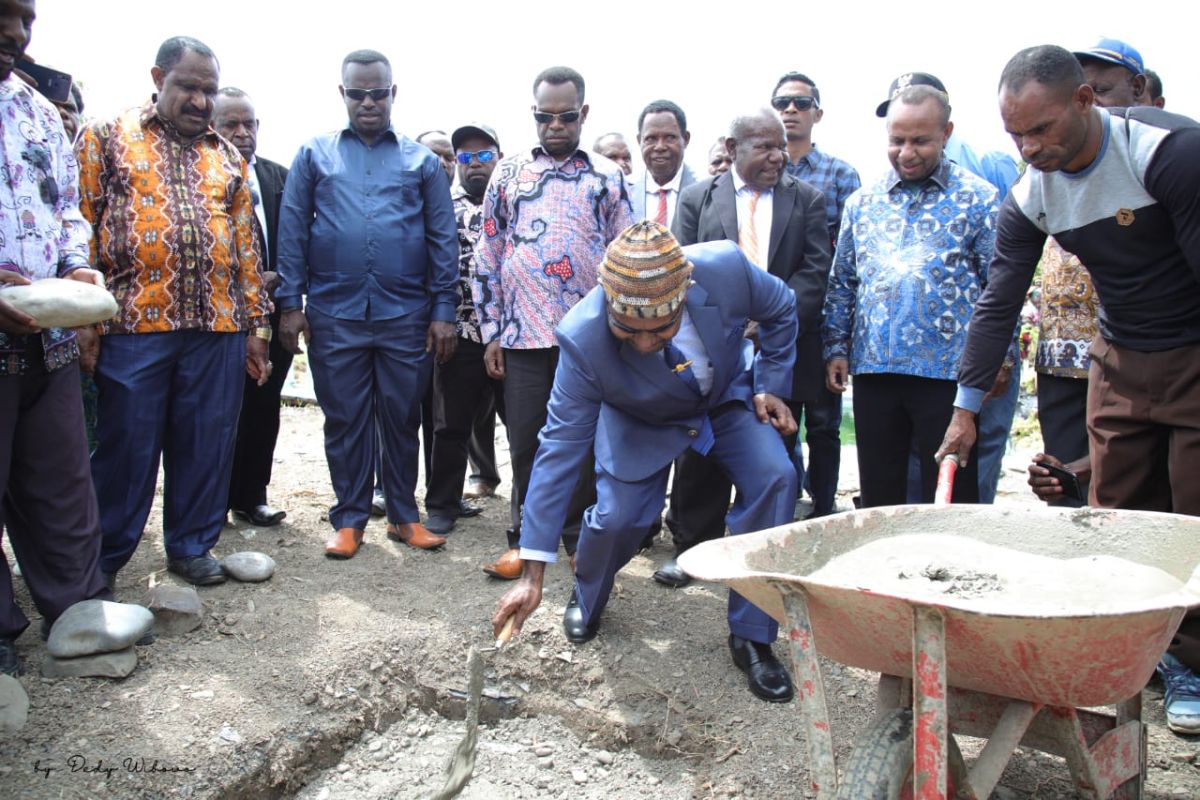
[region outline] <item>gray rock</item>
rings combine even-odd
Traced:
[[[260,582],[270,579],[274,573],[276,566],[275,561],[264,553],[248,551],[230,554],[220,561],[228,576],[243,582]]]
[[[157,633],[167,636],[175,636],[182,635],[199,627],[202,622],[203,607],[198,594],[194,588],[169,584],[160,584],[149,590],[147,597],[147,605],[154,617],[154,627]]]
[[[135,646],[122,650],[72,658],[57,658],[48,654],[42,663],[41,670],[43,676],[49,678],[90,677],[125,678],[136,668],[138,660]]]
[[[58,658],[69,658],[123,650],[132,646],[153,628],[154,615],[144,606],[92,599],[79,602],[68,608],[53,625],[46,645],[50,654]]]
[[[21,730],[26,723],[29,706],[29,699],[21,683],[15,678],[9,675],[0,673],[0,731],[13,732]]]

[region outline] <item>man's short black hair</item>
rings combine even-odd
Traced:
[[[186,36],[175,36],[164,41],[160,46],[155,59],[155,65],[164,72],[168,72],[180,62],[186,52],[194,52],[200,55],[217,61],[215,54],[207,45],[195,38]]]
[[[217,93],[220,96],[239,99],[249,97],[248,93],[236,87],[231,86],[227,86],[219,89]]]
[[[1054,45],[1042,45],[1024,49],[1011,58],[1003,70],[998,89],[1017,93],[1031,80],[1049,88],[1072,92],[1086,82],[1082,67],[1074,54],[1064,48]]]
[[[352,52],[345,56],[342,63],[342,72],[343,76],[348,65],[355,64],[368,65],[378,63],[383,64],[387,71],[389,84],[392,78],[392,69],[389,61],[387,57],[378,51],[369,49],[360,49]]]
[[[913,106],[923,105],[927,100],[933,100],[937,106],[943,128],[950,123],[951,107],[948,100],[948,95],[932,86],[923,84],[914,84],[906,87],[898,91],[889,102],[889,113],[898,104]]]
[[[639,116],[638,123],[638,135],[639,137],[645,117],[651,114],[656,113],[669,112],[674,116],[679,126],[681,134],[687,134],[687,122],[686,115],[682,109],[672,101],[661,99],[652,102],[645,107]]]
[[[1149,99],[1153,100],[1163,96],[1163,84],[1160,76],[1153,69],[1146,69],[1144,73],[1146,77],[1147,93]]]
[[[72,82],[71,87],[71,95],[75,102],[77,114],[78,113],[82,115],[84,108],[84,103],[82,94],[78,82]]]
[[[552,66],[540,72],[533,82],[533,91],[536,96],[538,86],[543,82],[553,85],[561,85],[569,82],[575,86],[579,103],[583,105],[585,94],[585,83],[581,74],[572,68],[564,66]]]
[[[449,140],[449,135],[444,131],[435,129],[422,132],[415,137],[414,141],[421,143],[424,138],[431,136],[440,136]]]
[[[773,97],[783,84],[790,82],[801,82],[807,84],[812,89],[812,95],[818,104],[820,104],[820,95],[819,90],[814,81],[803,73],[795,72],[788,72],[779,79],[772,92]]]

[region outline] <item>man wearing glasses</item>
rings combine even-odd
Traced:
[[[828,227],[831,243],[836,243],[845,201],[862,184],[858,173],[850,164],[819,149],[812,140],[813,127],[822,120],[824,110],[821,105],[820,91],[812,79],[802,73],[790,72],[779,78],[770,103],[780,115],[786,132],[788,156],[787,170],[792,176],[813,186],[824,193]],[[840,466],[842,405],[841,396],[831,392],[824,386],[824,365],[819,331],[813,330],[803,335],[797,346],[797,384],[805,393],[791,399],[802,408],[809,454],[807,474],[799,445],[792,458],[798,467],[799,483],[808,489],[814,503],[808,519],[834,513]]]
[[[459,299],[456,315],[457,345],[453,358],[434,367],[432,460],[425,502],[427,513],[426,528],[437,534],[449,533],[462,513],[462,490],[469,454],[482,474],[490,471],[495,482],[494,421],[497,405],[503,418],[503,383],[489,377],[483,362],[483,347],[471,287],[475,271],[474,249],[483,229],[482,200],[490,178],[502,154],[495,131],[483,123],[460,126],[447,141],[452,144],[459,181],[452,191],[459,243]],[[501,573],[497,577],[517,577]],[[493,491],[495,483],[486,484]]]
[[[617,573],[636,552],[648,526],[660,515],[672,459],[686,450],[706,454],[731,476],[739,491],[728,521],[735,535],[791,522],[796,480],[780,435],[796,431],[795,421],[782,397],[790,391],[797,327],[794,295],[785,282],[750,263],[734,243],[723,241],[682,248],[665,228],[648,219],[627,229],[610,247],[599,271],[600,286],[568,313],[558,328],[561,355],[525,507],[520,553],[524,560],[522,578],[500,599],[492,622],[497,632],[512,615],[517,633],[541,600],[545,564],[556,560],[558,541],[570,500],[563,490],[595,452],[597,500],[584,516],[573,593],[562,620],[568,641],[584,643],[596,635]],[[750,690],[764,700],[787,702],[794,694],[788,672],[770,651],[779,627],[762,611],[732,591],[727,611],[733,662],[746,673]],[[758,353],[744,335],[751,321],[758,322]]]
[[[300,149],[289,172],[280,215],[278,305],[282,309],[281,336],[287,349],[298,354],[301,334],[308,345],[316,395],[324,413],[326,453],[337,501],[328,515],[334,531],[324,550],[332,558],[352,558],[361,544],[371,508],[375,453],[381,443],[389,538],[420,549],[438,548],[446,541],[421,525],[414,495],[417,474],[420,403],[430,377],[431,354],[441,363],[452,357],[456,344],[454,318],[457,301],[457,240],[449,184],[436,155],[392,129],[390,114],[396,91],[388,59],[374,50],[359,50],[343,59],[341,92],[350,120],[345,129],[313,138]]]
[[[596,285],[597,270],[608,244],[634,221],[623,173],[613,161],[580,148],[581,131],[588,114],[583,76],[568,67],[550,67],[538,75],[533,85],[535,103],[532,110],[540,144],[499,162],[483,200],[483,232],[476,249],[475,299],[489,376],[504,380],[504,400],[513,472],[512,517],[508,551],[495,566],[514,567],[521,515],[541,429],[547,420],[547,408],[559,354],[554,330],[565,314]],[[573,555],[581,513],[595,497],[591,464],[585,461],[563,535],[566,551]],[[561,489],[570,494],[574,483]]]

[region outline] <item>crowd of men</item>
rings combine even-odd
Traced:
[[[955,129],[946,84],[923,71],[896,77],[879,107],[891,169],[869,180],[813,141],[825,108],[815,79],[788,72],[709,149],[707,178],[683,163],[692,137],[684,109],[665,98],[645,105],[632,138],[606,132],[589,152],[580,145],[589,110],[584,77],[569,67],[546,68],[531,83],[536,144],[502,151],[498,132],[480,120],[407,138],[391,121],[397,89],[386,56],[366,49],[345,56],[340,81],[347,126],[308,140],[287,168],[257,156],[254,100],[222,80],[217,55],[199,40],[176,36],[161,44],[152,69],[153,98],[114,117],[80,124],[81,93],[51,105],[13,65],[30,39],[34,0],[0,0],[0,114],[9,200],[0,205],[0,280],[18,284],[53,276],[107,285],[120,311],[96,328],[44,330],[0,298],[0,474],[4,524],[34,601],[47,624],[79,599],[110,598],[148,520],[161,458],[164,472],[163,533],[169,571],[198,586],[226,580],[211,552],[230,513],[257,526],[279,525],[288,512],[267,502],[282,385],[293,356],[306,350],[324,430],[334,501],[325,553],[335,560],[355,557],[376,507],[393,541],[432,550],[498,485],[492,431],[503,420],[513,467],[507,545],[482,570],[515,583],[498,603],[494,624],[520,627],[540,602],[544,568],[564,547],[576,579],[562,622],[567,639],[581,644],[597,634],[616,572],[661,529],[664,500],[676,556],[702,541],[792,522],[800,492],[811,494],[811,518],[836,512],[843,394],[852,383],[862,507],[932,501],[938,457],[955,451],[962,462],[954,502],[992,502],[1018,393],[1017,318],[1038,262],[1044,265],[1038,390],[1048,461],[1082,478],[1095,505],[1200,514],[1200,496],[1185,467],[1200,451],[1200,218],[1200,126],[1161,110],[1161,84],[1130,45],[1111,39],[1075,53],[1047,45],[1017,53],[1000,79],[1000,112],[1029,169],[1000,153],[976,153]],[[792,679],[772,651],[777,623],[731,591],[728,648],[753,694],[772,702],[792,698]],[[1200,626],[1190,616],[1162,664],[1172,728],[1200,733]],[[0,671],[21,669],[12,642],[28,624],[0,567]],[[1063,480],[1034,465],[1029,482],[1043,499],[1060,501]],[[81,371],[95,378],[94,451],[86,438]],[[691,580],[670,557],[653,578],[674,588]],[[415,494],[424,449],[424,519]],[[632,141],[646,168],[633,173]]]

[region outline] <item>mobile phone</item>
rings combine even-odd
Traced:
[[[67,102],[70,98],[72,75],[22,59],[16,62],[15,68],[27,74],[37,82],[36,90],[52,102],[61,103]]]
[[[1077,476],[1072,472],[1044,461],[1035,464],[1049,471],[1050,476],[1058,479],[1063,490],[1064,497],[1081,501],[1085,501]]]

